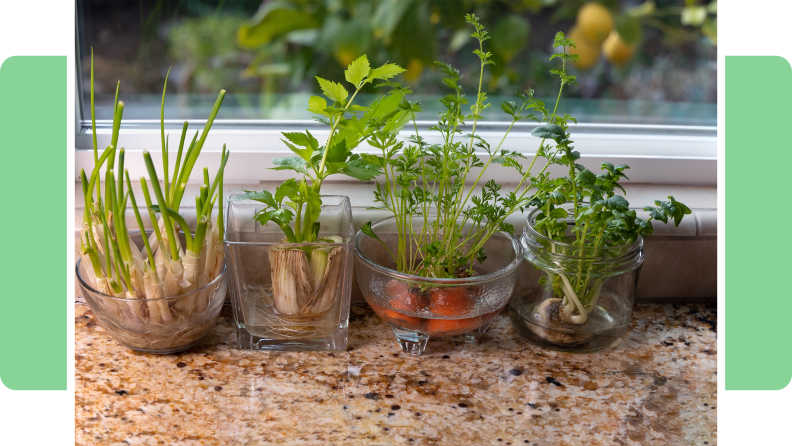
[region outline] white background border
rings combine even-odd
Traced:
[[[718,407],[719,445],[772,444],[790,444],[788,433],[788,404],[791,388],[775,392],[724,392],[725,322],[724,263],[726,227],[724,219],[725,203],[724,171],[725,149],[723,134],[720,130],[718,138],[718,171],[719,245],[719,295],[718,384],[719,400]],[[725,103],[724,88],[724,55],[777,55],[792,60],[792,49],[788,23],[792,7],[788,2],[768,0],[721,0],[719,4],[718,105],[719,123],[722,129]],[[0,61],[15,55],[67,55],[68,104],[74,104],[74,3],[66,0],[40,0],[32,2],[3,2],[0,17]],[[71,359],[69,365],[68,391],[14,392],[0,385],[0,438],[3,444],[19,445],[28,444],[74,444],[74,367]],[[71,267],[74,263],[73,236],[70,222],[74,220],[73,185],[70,174],[64,188],[70,218],[62,228],[67,234],[66,241],[68,288],[65,294],[70,303],[74,300],[74,280]],[[73,133],[67,140],[70,155],[66,172],[74,172]],[[74,357],[73,334],[74,324],[68,323],[69,359]],[[69,107],[67,114],[69,122],[74,122],[74,107]],[[67,305],[69,321],[73,320],[74,306]],[[31,32],[32,28],[47,32]]]
[[[719,444],[727,446],[736,445],[788,445],[792,443],[789,433],[790,418],[789,403],[792,399],[792,389],[789,385],[780,391],[724,391],[725,351],[725,314],[727,310],[725,306],[725,239],[728,235],[725,220],[726,211],[725,204],[725,147],[724,132],[719,130],[718,147],[718,226],[718,370],[718,408]],[[719,127],[723,130],[725,111],[725,56],[767,56],[781,56],[792,62],[792,39],[790,35],[789,18],[792,13],[792,5],[789,1],[767,0],[720,0],[719,5],[718,29],[719,34],[718,63],[718,111]],[[752,149],[730,147],[731,151]],[[787,350],[777,354],[790,354]],[[780,137],[786,138],[781,130]]]
[[[71,266],[75,264],[74,253],[74,235],[71,223],[74,219],[74,184],[71,175],[64,175],[65,184],[62,192],[66,197],[68,219],[60,229],[66,233],[65,249],[68,268],[62,273],[68,277],[68,286],[62,298],[68,299],[67,310],[68,319],[67,328],[68,374],[67,391],[12,391],[0,384],[0,445],[46,445],[50,446],[74,444],[75,429],[74,410],[74,304],[74,277]],[[3,1],[0,11],[0,62],[12,56],[67,56],[67,104],[74,104],[75,72],[74,67],[75,31],[74,26],[75,6],[72,1],[60,0],[38,0],[34,1]],[[69,125],[69,134],[62,150],[69,150],[66,172],[74,172],[73,140],[74,126]],[[31,345],[30,348],[38,350],[39,354],[51,354],[45,345]],[[67,118],[69,123],[74,122],[75,108],[68,105]],[[55,195],[56,205],[64,195]],[[13,315],[17,318],[27,315]]]

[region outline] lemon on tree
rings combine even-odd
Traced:
[[[642,32],[640,23],[634,18],[629,16],[623,15],[616,20],[616,26],[602,44],[602,51],[607,60],[615,65],[621,66],[632,58],[642,38]]]
[[[592,43],[585,38],[579,28],[576,26],[571,29],[568,34],[568,37],[576,43],[576,48],[569,50],[572,52],[578,54],[579,60],[575,63],[575,67],[582,70],[590,68],[596,63],[600,55],[600,45]]]
[[[581,7],[577,15],[576,26],[581,38],[592,44],[598,45],[604,41],[609,35],[614,25],[612,14],[606,7],[599,3],[595,2],[588,2]]]

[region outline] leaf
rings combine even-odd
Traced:
[[[596,181],[597,178],[595,174],[589,170],[584,168],[582,171],[578,172],[575,179],[577,183],[588,186],[593,185]]]
[[[269,191],[264,190],[260,192],[254,191],[245,191],[245,198],[251,200],[260,202],[266,204],[271,207],[278,208],[277,203],[273,196]]]
[[[566,197],[562,192],[557,189],[550,193],[549,201],[550,200],[552,200],[553,204],[558,205],[564,204],[567,200],[566,201]]]
[[[381,168],[385,166],[385,159],[381,156],[370,154],[360,154],[362,160],[371,165],[375,167]]]
[[[377,168],[361,159],[350,161],[342,170],[343,173],[349,176],[357,179],[361,181],[368,181],[372,180],[382,173],[378,168]]]
[[[401,73],[407,71],[400,66],[391,63],[387,63],[383,65],[370,71],[368,78],[370,82],[371,81],[376,79],[379,80],[386,80],[391,78]]]
[[[349,155],[346,145],[346,139],[341,139],[339,142],[332,146],[328,153],[326,158],[326,162],[342,162],[346,161]]]
[[[627,45],[632,46],[638,45],[643,40],[642,26],[638,19],[635,18],[628,15],[622,15],[617,17],[614,24],[615,29],[619,36]],[[706,17],[706,12],[703,16]]]
[[[294,216],[294,214],[291,210],[283,208],[285,209],[275,209],[267,211],[262,211],[255,215],[253,219],[257,220],[260,224],[265,225],[269,221],[273,221],[279,224],[286,224],[290,223]]]
[[[317,79],[324,94],[329,98],[335,102],[343,103],[348,96],[348,91],[339,83],[326,80],[321,78],[317,76],[316,79]]]
[[[625,198],[621,196],[616,195],[611,197],[606,200],[606,204],[608,208],[616,210],[625,210],[629,208],[629,202]]]
[[[550,218],[554,219],[565,218],[568,216],[568,211],[562,208],[556,208],[550,211]]]
[[[370,220],[369,222],[368,222],[361,226],[360,231],[364,233],[366,235],[375,239],[379,241],[384,245],[384,243],[373,231],[371,227],[372,224]]]
[[[563,139],[567,136],[566,135],[563,129],[559,126],[555,124],[549,124],[544,126],[538,127],[532,130],[531,133],[532,136],[537,137],[544,139],[550,139],[554,140]]]
[[[265,4],[250,21],[242,25],[237,33],[237,40],[243,47],[255,48],[268,43],[274,39],[296,30],[316,28],[318,24],[312,16],[305,12],[300,10],[297,6],[285,1],[273,1]]]
[[[666,223],[668,222],[668,217],[663,209],[649,206],[645,206],[644,210],[649,212],[651,217],[656,220]]]
[[[530,28],[530,24],[526,18],[516,14],[507,14],[498,23],[492,33],[493,39],[491,44],[494,52],[508,62],[512,60],[518,53],[524,49],[529,40]]]
[[[278,204],[282,203],[283,199],[286,197],[292,198],[296,195],[296,191],[297,185],[295,179],[290,179],[277,187],[274,199]]]
[[[307,164],[305,160],[296,156],[292,157],[284,157],[274,158],[272,163],[278,166],[270,169],[275,170],[293,170],[299,173],[308,174],[305,168]]]
[[[644,220],[636,217],[635,221],[635,225],[639,227],[641,233],[644,237],[648,236],[652,234],[654,230],[651,221]]]
[[[356,89],[357,89],[370,73],[370,65],[366,55],[362,55],[350,64],[345,72],[345,79],[349,82],[354,85]]]
[[[668,216],[673,218],[676,228],[680,223],[684,216],[692,213],[691,209],[682,203],[675,200],[673,196],[668,196],[670,201],[654,202],[659,205],[660,205]]]
[[[306,161],[310,161],[312,156],[313,152],[312,148],[300,149],[287,141],[281,139],[293,152]]]
[[[283,135],[293,143],[299,146],[304,147],[309,147],[316,151],[319,147],[318,142],[308,130],[306,133],[294,132],[284,132]]]
[[[315,114],[329,116],[329,114],[324,110],[328,107],[325,99],[318,96],[311,96],[309,100],[309,107],[307,110]]]

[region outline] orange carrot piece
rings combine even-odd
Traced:
[[[391,306],[395,309],[407,312],[418,312],[423,310],[426,305],[426,296],[413,292],[407,284],[392,279],[388,286],[388,293],[392,299],[391,302]]]
[[[447,288],[436,288],[431,290],[430,295],[430,299],[429,311],[435,314],[443,316],[462,316],[469,312],[472,307],[468,300],[465,288],[461,287],[451,287]]]
[[[368,303],[378,316],[379,316],[387,322],[389,322],[404,328],[419,330],[423,322],[422,318],[408,316],[395,311],[384,308],[370,302]]]
[[[445,319],[428,319],[425,329],[427,333],[432,336],[451,336],[465,333],[474,330],[482,325],[482,321],[481,317],[451,320]]]

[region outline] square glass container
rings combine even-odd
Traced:
[[[310,243],[298,244],[284,243],[286,237],[279,226],[271,222],[263,226],[253,218],[265,206],[260,202],[244,199],[244,193],[236,191],[230,194],[227,202],[225,242],[231,300],[240,349],[253,350],[319,351],[346,349],[351,297],[353,258],[353,225],[350,202],[347,196],[322,196],[319,237],[339,236],[342,243]],[[300,310],[290,311],[275,294],[281,292],[273,286],[273,270],[271,260],[286,251],[297,257],[310,257],[315,249],[322,249],[329,253],[328,267],[323,281],[313,289],[302,290],[292,307]]]

